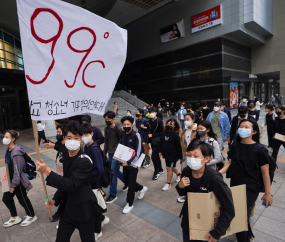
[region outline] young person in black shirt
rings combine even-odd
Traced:
[[[236,186],[246,184],[247,205],[248,227],[248,231],[240,232],[236,234],[237,240],[239,242],[250,242],[251,238],[254,237],[251,228],[249,219],[253,210],[260,191],[264,186],[265,190],[265,195],[260,199],[266,201],[266,207],[271,206],[273,202],[271,194],[271,188],[269,172],[269,168],[270,158],[265,147],[260,148],[253,152],[255,146],[259,144],[259,128],[257,122],[254,120],[249,119],[247,120],[242,120],[239,125],[238,134],[236,138],[236,141],[232,146],[228,153],[228,157],[229,161],[224,168],[219,171],[222,174],[228,170],[227,174],[231,179],[230,186]],[[257,174],[256,165],[257,161],[260,168],[260,174]],[[258,180],[258,175],[262,176],[262,180]]]
[[[174,172],[177,176],[176,182],[180,182],[181,175],[176,167],[176,165],[177,161],[182,159],[182,151],[179,134],[180,130],[180,126],[177,121],[176,119],[171,118],[166,122],[165,129],[161,136],[160,147],[160,152],[165,159],[166,163],[167,173],[167,182],[162,189],[164,191],[168,191],[171,187],[171,182],[173,175]]]
[[[209,114],[212,110],[212,109],[208,107],[208,105],[206,101],[202,101],[201,104],[202,110],[201,108],[202,115],[202,119],[205,120],[206,120]]]
[[[187,193],[190,192],[207,193],[213,191],[220,202],[222,206],[220,217],[218,219],[217,224],[213,230],[209,232],[205,238],[207,241],[216,242],[224,235],[229,227],[231,222],[235,215],[235,211],[231,192],[227,184],[223,181],[223,177],[215,170],[204,164],[210,161],[213,154],[213,151],[210,145],[200,140],[195,140],[187,147],[187,167],[183,169],[182,178],[176,187],[177,191],[180,196],[186,196],[186,200],[183,206],[180,216],[182,215],[182,220],[181,225],[183,233],[183,242],[201,241],[199,240],[189,240],[189,225],[188,202]]]
[[[250,100],[249,102],[248,100],[247,106],[248,104],[248,108],[249,112],[248,110],[248,115],[252,117],[257,121],[259,120],[259,114],[258,110],[255,109],[255,105],[254,101]]]
[[[98,127],[92,125],[91,121],[91,117],[90,115],[87,115],[83,116],[81,120],[82,124],[86,123],[90,123],[93,127],[93,138],[92,136],[93,141],[97,143],[99,146],[104,143],[104,137],[101,131]]]
[[[149,139],[149,143],[151,143],[152,151],[152,156],[151,156],[154,166],[155,172],[154,170],[153,180],[157,180],[160,175],[164,172],[161,165],[161,161],[159,155],[159,148],[161,135],[164,130],[163,121],[159,118],[157,118],[157,108],[153,107],[149,109],[149,111],[151,119],[149,120],[150,130],[149,134],[148,135]]]
[[[285,135],[285,107],[283,106],[278,106],[276,109],[276,114],[279,116],[275,118],[275,127],[274,134],[277,133],[282,134],[280,135]],[[285,142],[280,141],[276,139],[273,139],[272,145],[273,151],[272,155],[277,161],[277,157],[281,144],[285,149]]]
[[[265,107],[265,112],[267,112],[266,116],[265,114],[264,122],[262,124],[261,128],[262,130],[264,126],[267,126],[268,146],[271,147],[272,147],[274,133],[275,127],[275,118],[279,116],[277,114],[273,112],[274,110],[274,106],[271,104],[267,104]]]

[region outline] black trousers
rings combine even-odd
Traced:
[[[70,239],[75,229],[79,230],[80,237],[82,242],[95,242],[95,233],[94,229],[95,225],[95,217],[91,218],[88,222],[82,223],[84,222],[78,222],[71,219],[68,215],[64,214],[60,220],[59,225],[59,229],[58,227],[56,242],[70,242]],[[100,222],[101,224],[101,216],[97,218]]]
[[[190,240],[189,237],[189,232],[187,231],[186,233],[183,229],[182,231],[183,235],[183,242],[202,242],[202,240]]]
[[[143,189],[143,186],[136,182],[138,171],[138,169],[133,167],[129,167],[131,166],[127,167],[123,167],[123,178],[125,182],[125,184],[129,187],[128,190],[126,202],[130,204],[128,205],[132,207],[135,196],[135,192],[137,192]]]
[[[282,142],[278,140],[274,139],[273,140],[272,145],[273,151],[272,155],[277,161],[277,157],[279,150],[279,149],[282,144],[285,149],[285,142]]]
[[[258,192],[246,191],[247,199],[247,209],[248,227],[248,231],[244,231],[242,232],[236,233],[236,237],[238,242],[250,242],[250,240],[253,236],[254,238],[250,224],[250,219],[251,213],[255,205],[255,203],[257,199],[259,194]]]
[[[269,148],[270,146],[271,148],[273,144],[273,140],[274,132],[267,129],[268,141]]]
[[[11,214],[11,217],[15,217],[17,216],[17,212],[13,197],[16,195],[16,196],[20,204],[25,210],[26,214],[31,217],[34,217],[35,215],[33,207],[28,197],[27,196],[27,192],[24,186],[20,183],[20,185],[16,187],[14,192],[13,193],[7,192],[3,193],[3,197],[2,200],[9,210]]]
[[[42,138],[45,142],[46,140],[46,138],[44,130],[42,131],[38,131],[38,142],[39,146]]]
[[[151,157],[154,165],[155,170],[155,174],[156,173],[162,170],[161,160],[159,156],[159,147],[153,146],[152,147],[152,153]]]

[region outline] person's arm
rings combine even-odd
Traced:
[[[219,173],[222,174],[226,173],[231,164],[231,159],[228,160],[230,161],[226,164],[225,164],[223,168],[219,170]]]
[[[230,110],[228,110],[228,116],[230,124],[232,123],[232,119]]]
[[[175,143],[178,155],[178,159],[180,159],[180,160],[183,158],[182,153],[182,147],[181,146],[179,134],[175,135]]]
[[[107,134],[106,136],[107,132],[107,127],[105,127],[104,132],[104,147],[103,154],[106,155],[108,151],[108,145]]]
[[[261,167],[261,171],[263,179],[265,191],[265,193],[261,199],[261,200],[265,200],[266,206],[267,207],[272,205],[273,201],[271,194],[271,185],[269,171],[269,164],[267,164],[262,166]]]
[[[134,156],[129,160],[128,159],[127,163],[129,166],[132,162],[136,162],[138,160],[142,153],[142,148],[141,150],[142,145],[141,136],[139,133],[136,133],[136,147]]]
[[[225,129],[224,130],[225,134],[224,135],[225,139],[229,139],[230,137],[230,127],[231,129],[230,125],[229,120],[227,115],[225,115],[226,119],[225,117],[225,123],[224,121],[225,125]]]
[[[211,117],[212,117],[210,112],[207,116],[206,121],[207,119],[210,123],[211,121]]]
[[[93,134],[93,138],[95,135],[96,139],[94,140],[99,146],[104,143],[104,137],[100,129],[99,128],[94,126],[93,130],[95,133],[96,134]]]
[[[266,116],[265,114],[264,120],[261,126],[262,130],[263,128],[263,127],[267,125],[266,120]]]
[[[186,196],[187,194],[187,185],[190,186],[190,181],[189,179],[188,176],[186,176],[188,170],[189,172],[189,169],[188,168],[184,168],[186,169],[183,169],[181,176],[182,179],[180,181],[176,186],[177,187],[175,187],[180,197],[181,196]],[[187,180],[189,181],[189,183],[188,185]],[[188,178],[188,179],[186,179],[184,178]]]
[[[101,147],[94,147],[91,152],[92,152],[93,169],[91,177],[90,182],[91,183],[101,178],[102,175],[104,171],[103,159],[102,152],[100,148]]]
[[[21,176],[21,172],[22,172],[25,165],[25,160],[23,156],[24,155],[18,155],[14,156],[12,161],[13,163],[13,172],[14,170],[13,178],[11,182],[10,187],[14,189],[20,184]]]
[[[221,152],[219,148],[219,145],[217,141],[215,141],[213,142],[214,152],[214,158],[207,163],[207,165],[213,165],[221,162],[222,161],[222,157]]]
[[[234,138],[235,134],[235,126],[236,126],[235,122],[235,118],[234,116],[230,130],[230,142],[232,142]]]
[[[256,110],[255,109],[256,113],[255,111],[256,115],[256,121],[260,120],[259,119],[259,112]]]

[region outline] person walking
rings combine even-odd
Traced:
[[[144,196],[148,188],[137,183],[137,176],[139,167],[135,166],[135,162],[139,159],[142,154],[142,148],[143,150],[142,142],[140,134],[133,131],[134,117],[126,116],[121,119],[124,131],[122,133],[122,137],[119,143],[134,150],[134,156],[130,160],[123,162],[119,162],[123,167],[123,174],[125,183],[129,186],[126,202],[127,203],[122,212],[125,214],[129,213],[133,208],[133,203],[135,196],[135,192],[139,192],[138,200],[141,200]]]
[[[26,152],[25,149],[17,145],[16,142],[20,137],[20,133],[14,130],[10,130],[5,133],[3,140],[4,145],[8,146],[5,155],[5,164],[7,164],[10,177],[10,192],[4,192],[2,200],[3,202],[9,210],[11,215],[10,219],[6,222],[2,223],[5,228],[21,223],[20,226],[24,227],[29,225],[37,220],[33,207],[30,200],[27,195],[27,192],[31,190],[33,187],[25,173],[26,171],[26,164],[24,156]],[[24,209],[26,213],[24,221],[18,216],[17,211],[14,200],[15,194],[20,204]]]
[[[260,116],[260,112],[261,106],[265,103],[262,102],[261,104],[258,98],[256,96],[255,101],[255,109],[259,112],[259,116]]]
[[[229,109],[227,108],[226,107],[225,102],[222,101],[221,104],[221,111],[222,111],[228,115],[228,118],[231,125],[232,122],[231,113]]]
[[[281,93],[277,94],[276,93],[277,98],[276,96],[277,106],[282,106],[282,99],[283,97]]]
[[[239,242],[250,242],[254,236],[250,224],[250,218],[254,209],[256,201],[260,192],[264,189],[265,193],[260,200],[265,200],[266,208],[274,203],[271,194],[271,188],[269,170],[270,158],[267,149],[260,144],[260,137],[259,126],[255,120],[242,120],[239,125],[236,141],[232,146],[228,153],[229,162],[219,171],[222,175],[227,171],[227,176],[231,179],[230,186],[246,185],[247,210],[248,230],[236,234],[237,240]],[[256,170],[258,166],[259,170]]]
[[[248,110],[248,115],[252,117],[257,121],[259,120],[259,115],[260,115],[258,110],[255,109],[255,105],[254,101],[250,100],[249,102],[248,100],[248,108],[249,112]]]
[[[180,122],[182,130],[183,129],[185,128],[184,121],[184,116],[185,116],[187,112],[183,104],[181,104],[180,108],[177,113],[178,114],[176,114]]]
[[[267,112],[267,114],[266,114],[263,122],[261,126],[262,131],[264,127],[267,126],[268,146],[272,148],[274,132],[275,128],[275,120],[278,116],[277,114],[273,112],[274,110],[274,108],[272,104],[267,104],[265,107],[265,112]]]
[[[93,128],[93,136],[92,138],[94,142],[96,142],[99,146],[104,143],[104,139],[105,140],[103,135],[101,131],[98,127],[92,125],[91,120],[91,116],[90,115],[87,115],[83,116],[81,120],[82,124],[89,123],[91,124]]]
[[[154,166],[154,174],[152,178],[152,180],[156,180],[158,179],[160,175],[164,173],[164,170],[162,169],[161,160],[159,154],[159,149],[162,132],[164,131],[163,121],[159,118],[157,116],[157,108],[153,107],[149,109],[150,117],[152,119],[148,120],[150,129],[148,136],[148,142],[151,143],[152,152],[152,156],[151,156]]]
[[[223,150],[223,142],[226,142],[230,137],[230,125],[229,120],[227,114],[223,112],[220,110],[221,106],[221,104],[220,102],[216,102],[214,105],[214,111],[210,113],[209,114],[207,118],[207,119],[211,124],[213,130],[217,137],[217,140],[219,144],[221,153]]]
[[[246,106],[247,108],[248,104],[248,96],[243,96],[242,99],[242,101],[239,105],[239,107],[244,106]]]
[[[106,203],[110,203],[114,202],[117,198],[117,181],[118,177],[123,183],[123,174],[120,170],[120,166],[117,160],[113,159],[113,156],[115,152],[121,138],[122,130],[123,129],[120,129],[118,124],[115,124],[115,113],[111,111],[107,111],[103,116],[107,125],[104,130],[105,141],[103,155],[107,155],[108,152],[108,158],[111,163],[111,168],[113,172],[113,176],[111,185],[110,186],[110,194],[108,198],[106,199]],[[128,187],[124,186],[123,191],[127,191]]]
[[[187,104],[186,109],[187,113],[192,113],[195,117],[194,123],[199,123],[200,120],[199,115],[197,112],[192,110],[192,105],[191,104]]]
[[[42,139],[45,143],[47,140],[45,135],[45,131],[44,131],[46,124],[42,124],[41,121],[37,121],[38,137],[38,141],[39,147],[41,150],[40,145]]]
[[[176,109],[174,102],[172,102],[170,109],[173,117],[174,115],[175,117]]]
[[[169,102],[166,102],[166,107],[165,105],[167,116],[168,117],[169,117],[170,111],[170,106]]]
[[[275,103],[275,98],[273,94],[270,99],[270,104],[274,105]]]
[[[118,109],[119,111],[118,107],[117,102],[114,102],[113,108],[113,112],[117,115],[115,116],[118,117]]]
[[[165,126],[165,130],[162,134],[161,136],[160,147],[160,153],[163,157],[165,159],[167,171],[167,182],[162,189],[164,191],[171,189],[171,182],[173,177],[173,173],[175,173],[177,177],[176,182],[180,182],[181,175],[176,167],[176,164],[178,160],[182,160],[182,152],[179,134],[180,130],[180,126],[177,121],[176,119],[171,118],[166,122]]]
[[[276,115],[279,116],[275,118],[275,121],[274,134],[277,133],[283,135],[285,135],[285,107],[283,106],[279,106],[275,108],[276,112]],[[272,155],[277,161],[277,157],[281,144],[285,149],[285,142],[275,139],[273,139],[272,145],[273,151]]]
[[[209,109],[207,102],[206,101],[202,101],[200,105],[201,105],[201,109],[200,109],[202,113],[202,118],[200,119],[205,120],[206,120],[209,114],[212,111],[210,107]]]

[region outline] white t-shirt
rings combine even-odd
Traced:
[[[39,131],[43,131],[45,129],[45,125],[44,125],[41,123],[37,123],[38,132]]]

